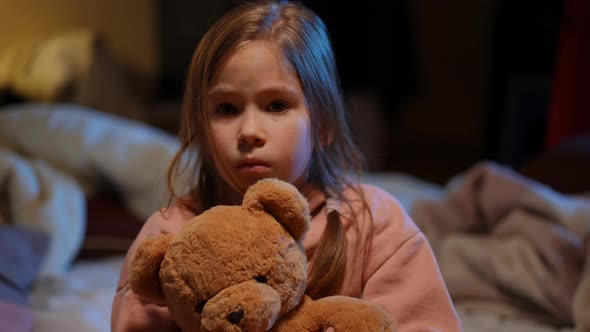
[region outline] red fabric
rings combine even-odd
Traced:
[[[77,258],[96,258],[113,255],[121,255],[126,253],[142,226],[144,221],[136,217],[126,208],[121,200],[109,194],[100,194],[87,200],[87,224],[85,236],[83,244]]]
[[[590,0],[566,0],[565,5],[565,15],[562,27],[560,45],[557,61],[547,131],[547,147],[552,148],[568,137],[583,133],[590,133]]]

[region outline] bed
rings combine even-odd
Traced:
[[[146,217],[153,211],[166,204],[164,171],[178,144],[174,137],[148,125],[73,104],[21,103],[0,108],[0,176],[4,200],[1,207],[0,260],[3,268],[0,291],[0,331],[109,331],[111,303],[125,250]],[[585,331],[589,329],[590,275],[586,261],[590,228],[590,200],[580,195],[562,195],[541,184],[494,163],[482,162],[456,176],[443,187],[403,173],[365,173],[362,180],[381,187],[396,197],[426,234],[432,245],[466,331]]]

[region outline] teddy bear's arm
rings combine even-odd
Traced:
[[[129,276],[129,282],[131,289],[143,299],[152,303],[161,304],[165,303],[165,298],[159,276],[160,266],[163,259],[174,236],[172,235],[160,235],[154,237],[148,238],[142,241],[138,247],[134,255],[130,265]]]
[[[333,296],[322,298],[316,301],[305,295],[300,305],[289,312],[278,321],[273,328],[271,332],[323,332],[331,327],[335,331],[396,332],[396,324],[392,317],[383,309],[369,302],[359,299],[346,296]]]

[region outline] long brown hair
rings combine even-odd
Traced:
[[[250,41],[263,40],[273,42],[292,67],[300,80],[310,114],[313,148],[311,163],[309,167],[309,180],[328,197],[338,199],[351,206],[343,195],[344,188],[351,187],[365,200],[357,181],[364,164],[362,156],[352,139],[343,102],[338,72],[326,27],[320,18],[312,11],[299,2],[258,1],[243,4],[231,10],[216,22],[202,38],[193,56],[186,83],[182,111],[180,131],[181,148],[177,153],[168,171],[168,183],[172,198],[190,209],[194,207],[193,202],[198,201],[205,209],[221,203],[220,176],[213,165],[209,136],[207,104],[208,91],[216,70],[223,56],[240,45]],[[328,222],[310,265],[307,293],[313,298],[334,294],[341,287],[346,266],[347,241],[339,213],[335,211],[328,213]],[[182,173],[188,171],[199,176],[185,184],[190,194],[185,198],[179,195],[177,184]],[[359,227],[353,215],[355,227]]]

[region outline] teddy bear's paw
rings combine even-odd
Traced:
[[[261,332],[268,331],[276,321],[281,308],[281,303],[279,295],[275,290],[264,284],[253,281],[250,281],[231,286],[221,291],[205,305],[201,318],[201,326],[203,330],[212,332],[215,331],[222,331],[239,332],[243,331],[254,332]]]
[[[321,326],[329,326],[333,327],[335,331],[383,332],[396,332],[396,321],[381,307],[373,303],[361,299],[345,296],[329,296],[312,302],[308,309],[313,312],[314,319],[319,320]]]

